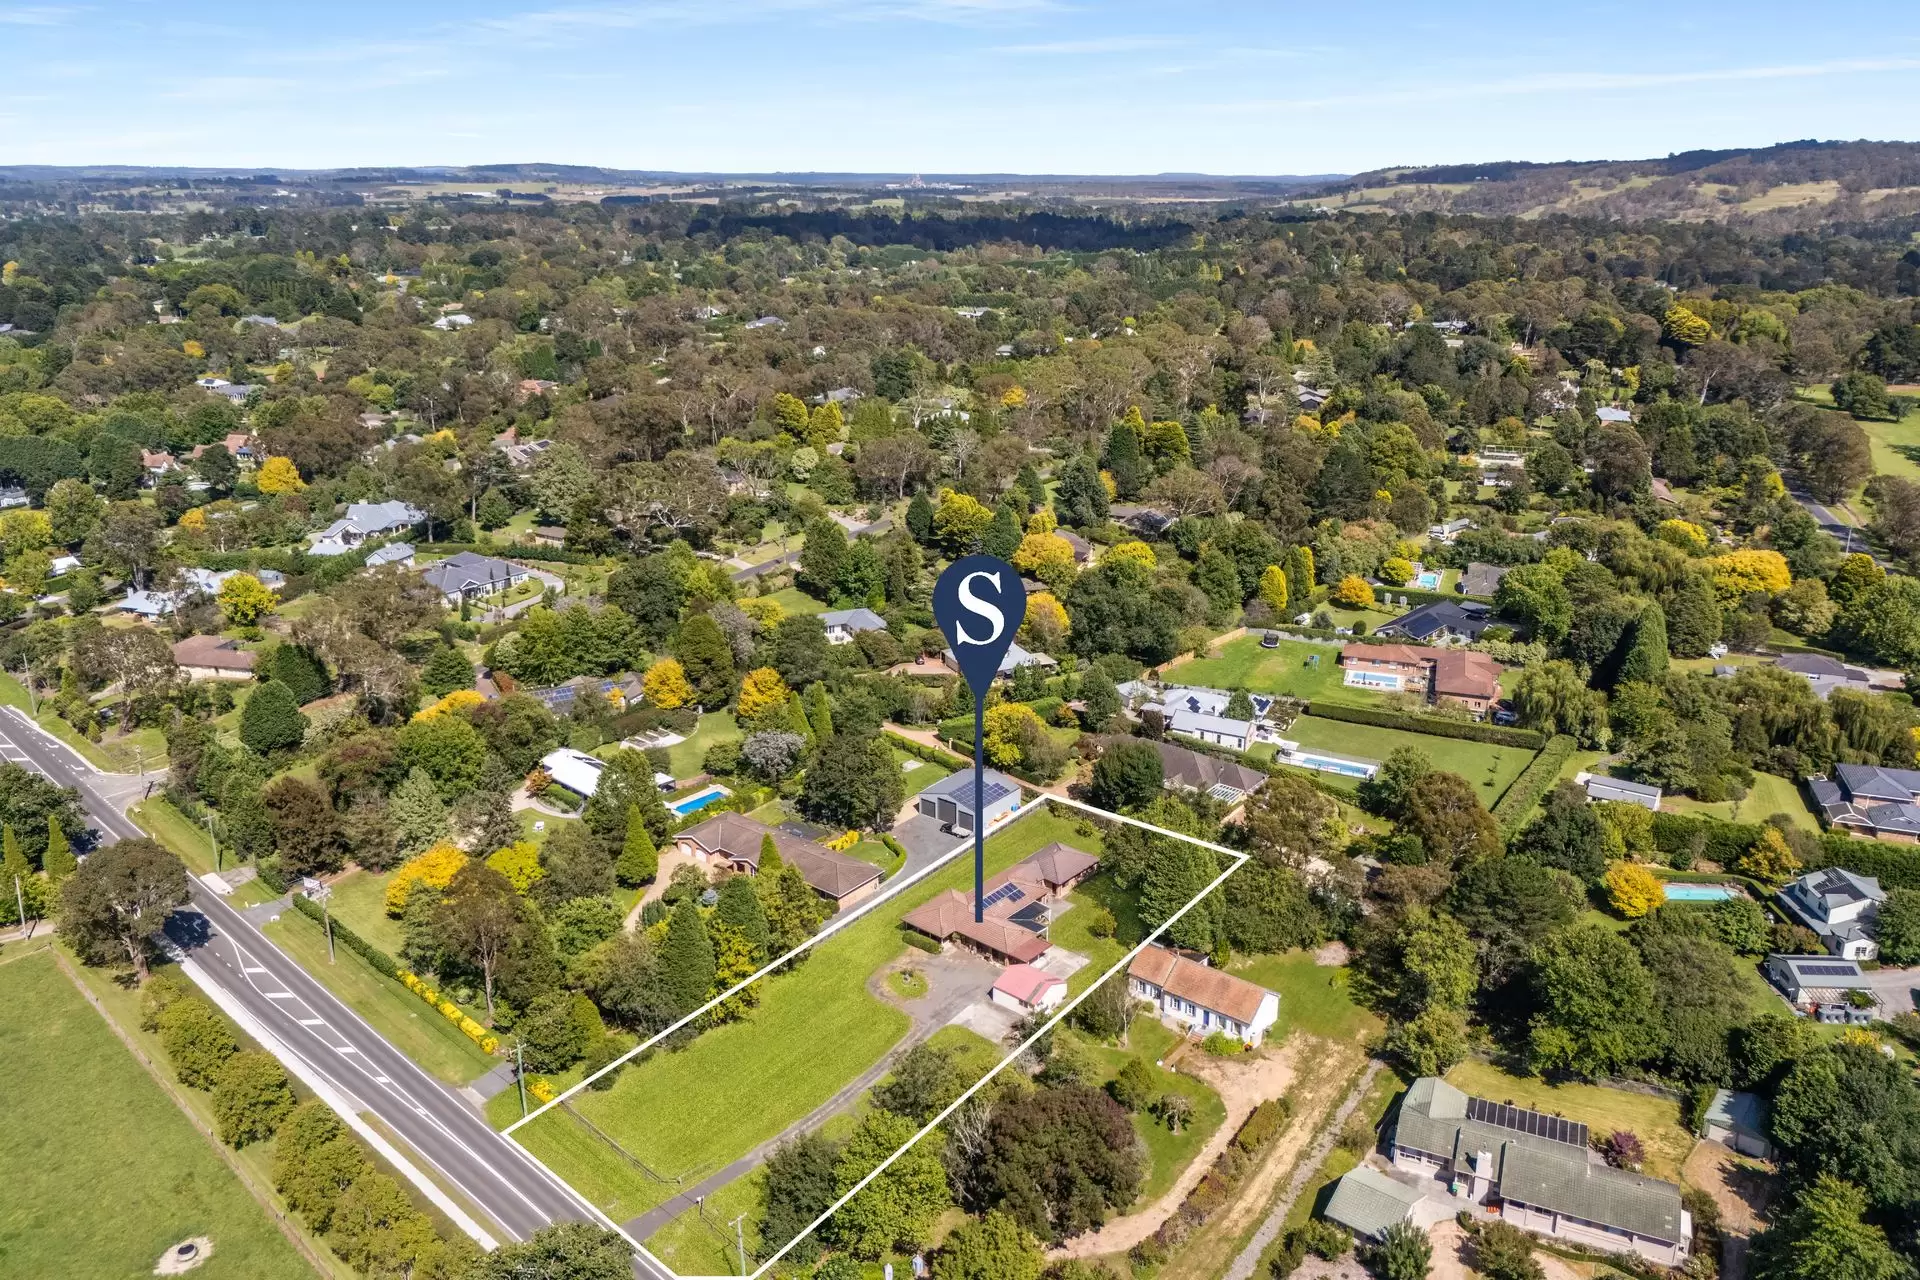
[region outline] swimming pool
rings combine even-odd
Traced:
[[[1309,755],[1299,755],[1287,759],[1287,762],[1311,769],[1345,776],[1365,779],[1373,777],[1377,771],[1378,766],[1354,761]]]
[[[1669,883],[1664,886],[1664,894],[1667,900],[1685,902],[1710,902],[1726,900],[1740,895],[1738,890],[1725,885],[1707,884],[1679,884]]]
[[[1439,572],[1427,571],[1416,576],[1411,585],[1423,591],[1438,591],[1443,577]]]
[[[728,788],[715,784],[671,803],[667,806],[676,814],[684,817],[716,802],[732,794]]]

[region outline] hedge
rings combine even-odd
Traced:
[[[290,887],[279,872],[277,863],[271,860],[255,862],[257,879],[278,897],[290,893]]]
[[[1856,838],[1837,831],[1828,831],[1821,839],[1822,849],[1830,860],[1828,864],[1878,879],[1883,888],[1920,888],[1920,846],[1899,845],[1875,840]]]
[[[1729,822],[1710,818],[1661,812],[1655,812],[1651,835],[1656,848],[1669,855],[1689,850],[1697,834],[1705,840],[1699,856],[1724,866],[1729,865],[1738,860],[1762,835],[1765,829],[1763,824]]]
[[[1493,807],[1492,814],[1503,835],[1511,835],[1525,820],[1546,793],[1555,783],[1561,770],[1576,748],[1577,741],[1570,735],[1556,733]]]
[[[402,969],[393,957],[365,940],[344,923],[331,922],[330,926],[336,942],[358,955],[378,971],[390,978],[400,980]],[[324,927],[329,925],[319,906],[303,894],[296,894],[292,900],[294,909]]]
[[[883,729],[883,735],[891,746],[923,761],[951,768],[971,767],[971,759],[938,747],[932,746]]]
[[[1320,718],[1536,751],[1542,749],[1546,740],[1539,731],[1463,721],[1333,703],[1309,702],[1305,713]]]
[[[439,995],[428,983],[409,972],[402,970],[396,974],[397,980],[439,1012],[479,1046],[488,1055],[494,1055],[499,1049],[499,1039],[478,1022],[469,1016],[453,1001],[441,999]]]
[[[903,927],[899,931],[902,939],[907,945],[932,954],[938,954],[941,949],[941,943],[915,930]]]

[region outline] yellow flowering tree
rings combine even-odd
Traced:
[[[1391,556],[1382,561],[1379,571],[1379,576],[1383,582],[1393,586],[1404,586],[1414,576],[1414,565],[1408,560],[1399,556]]]
[[[257,486],[261,492],[272,495],[302,491],[307,487],[297,468],[290,458],[279,456],[272,456],[267,458],[261,467],[256,482]]]
[[[1033,647],[1045,652],[1053,652],[1069,635],[1071,628],[1070,619],[1063,605],[1052,593],[1041,591],[1028,596],[1022,634]]]
[[[1000,768],[1018,767],[1024,760],[1023,744],[1035,734],[1045,735],[1045,727],[1033,709],[1021,703],[1004,703],[987,710],[984,719],[985,754],[989,762]]]
[[[257,624],[261,618],[273,612],[278,604],[277,594],[267,587],[254,575],[242,572],[233,574],[222,583],[216,594],[216,602],[229,623],[236,626],[251,626]]]
[[[452,712],[459,712],[471,707],[484,704],[487,698],[477,690],[469,688],[451,691],[434,703],[414,714],[413,720],[430,720]]]
[[[1257,590],[1258,598],[1265,603],[1278,614],[1283,614],[1289,602],[1289,584],[1285,572],[1277,565],[1269,565],[1262,571]]]
[[[1662,324],[1663,331],[1670,340],[1680,345],[1697,346],[1705,343],[1713,336],[1709,322],[1687,307],[1676,303],[1665,312]]]
[[[384,906],[387,914],[397,918],[403,914],[415,884],[423,884],[436,889],[444,889],[468,860],[467,856],[452,843],[443,841],[404,863],[395,873],[385,892]]]
[[[1742,549],[1709,559],[1706,563],[1717,590],[1725,603],[1732,604],[1749,595],[1758,592],[1773,596],[1786,591],[1792,582],[1790,567],[1782,554],[1770,550]]]
[[[1030,532],[1023,537],[1012,558],[1012,564],[1023,573],[1037,578],[1054,572],[1071,571],[1075,562],[1072,545],[1064,538],[1053,532]]]
[[[1678,518],[1670,518],[1659,523],[1655,529],[1655,537],[1662,541],[1690,552],[1705,550],[1710,543],[1705,529],[1698,524]]]
[[[955,555],[969,554],[977,549],[980,539],[994,519],[993,511],[968,494],[942,489],[934,519],[935,534],[945,548]]]
[[[1346,575],[1333,589],[1331,597],[1334,602],[1347,608],[1360,609],[1372,608],[1376,601],[1375,594],[1370,584],[1357,575]]]
[[[680,662],[670,657],[660,659],[645,673],[642,683],[643,692],[649,702],[657,707],[668,709],[684,706],[694,698],[694,691]]]
[[[770,597],[746,597],[737,602],[740,609],[761,629],[769,629],[775,626],[786,617],[786,610],[779,601]]]
[[[1026,532],[1033,534],[1048,534],[1054,532],[1058,526],[1057,518],[1052,506],[1041,506],[1029,515],[1026,522]]]
[[[1769,826],[1755,842],[1735,863],[1735,871],[1769,885],[1782,885],[1801,871],[1801,863],[1777,828]]]
[[[1614,862],[1605,874],[1603,881],[1613,908],[1623,916],[1633,920],[1647,915],[1664,901],[1664,890],[1658,879],[1644,866],[1627,862]]]
[[[1157,558],[1151,547],[1139,540],[1131,540],[1114,545],[1106,554],[1106,559],[1114,561],[1131,561],[1149,570],[1157,568]]]
[[[517,893],[526,894],[532,885],[546,874],[539,860],[539,846],[531,841],[518,841],[489,855],[485,864],[506,877]]]
[[[785,707],[791,692],[776,669],[763,667],[749,671],[743,679],[738,699],[737,710],[741,719],[751,723],[767,712]]]

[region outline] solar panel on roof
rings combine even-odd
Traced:
[[[1470,1096],[1467,1102],[1467,1118],[1502,1128],[1584,1148],[1588,1142],[1588,1126],[1563,1118]]]
[[[1851,965],[1825,964],[1800,966],[1800,973],[1805,976],[1847,978],[1856,976],[1858,971]]]
[[[1025,897],[1024,891],[1017,884],[1009,883],[995,890],[984,899],[983,906],[991,906],[1003,901],[1019,901]]]

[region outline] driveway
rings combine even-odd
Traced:
[[[1883,1003],[1883,1016],[1889,1018],[1901,1013],[1915,1011],[1915,992],[1920,989],[1920,967],[1898,968],[1886,967],[1864,974]]]
[[[954,847],[963,837],[950,832],[935,818],[917,812],[906,818],[897,820],[890,834],[907,850],[908,855],[900,870],[895,875],[895,879],[907,877],[930,866]]]

